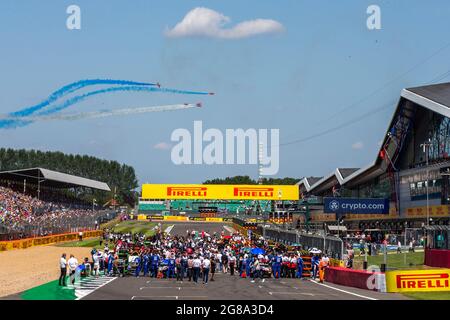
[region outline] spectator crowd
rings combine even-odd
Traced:
[[[21,237],[34,236],[40,236],[69,231],[68,228],[84,227],[87,223],[95,227],[94,224],[98,215],[97,211],[82,209],[72,209],[60,203],[43,201],[36,198],[13,190],[0,185],[0,223],[2,230],[8,233],[20,234]]]

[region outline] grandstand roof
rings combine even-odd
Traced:
[[[27,183],[36,184],[40,183],[41,186],[46,186],[56,188],[88,187],[89,188],[105,191],[112,191],[106,183],[72,175],[50,170],[42,168],[28,168],[30,169],[13,170],[0,172],[0,179],[18,181],[22,182],[26,178]]]
[[[336,168],[333,172],[326,176],[318,180],[310,186],[310,189],[306,188],[308,192],[311,190],[320,191],[328,189],[335,185],[337,183],[342,184],[345,178],[349,176],[353,173],[359,170],[358,168]]]
[[[313,185],[318,181],[322,179],[324,177],[305,177],[301,180],[296,184],[300,186],[303,185],[304,185],[307,191],[309,191],[312,185]]]
[[[407,100],[415,103],[429,110],[450,118],[450,82],[423,86],[403,89],[390,123],[384,136],[383,142],[373,162],[362,168],[358,169],[343,169],[338,168],[327,176],[312,184],[308,185],[304,184],[308,192],[320,192],[333,186],[337,180],[341,185],[347,184],[357,184],[371,179],[381,174],[385,171],[385,165],[380,157],[380,152],[387,139],[388,133],[401,106]],[[301,180],[299,184],[303,184]]]

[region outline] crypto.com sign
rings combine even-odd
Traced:
[[[224,134],[218,129],[211,128],[204,131],[202,121],[194,121],[194,126],[192,135],[188,129],[180,128],[173,131],[171,135],[171,141],[178,143],[172,147],[171,154],[171,159],[174,164],[179,165],[190,165],[194,164],[199,165],[203,164],[210,165],[231,165],[236,164],[240,165],[247,164],[253,165],[260,164],[261,168],[260,174],[264,176],[277,175],[279,168],[279,129],[246,129],[226,129]],[[270,133],[270,147],[269,144],[269,131]]]

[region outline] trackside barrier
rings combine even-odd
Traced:
[[[0,242],[0,251],[4,251],[18,249],[23,249],[28,248],[33,246],[37,246],[50,244],[74,240],[78,240],[78,233],[66,233],[68,234],[63,234],[41,237],[9,241],[4,241]],[[94,230],[92,231],[83,231],[83,238],[87,238],[98,237],[103,234],[103,230]]]
[[[338,267],[329,267],[325,269],[325,281],[328,282],[341,285],[358,288],[375,291],[386,292],[386,278],[384,273],[378,272],[369,272],[362,270],[355,270],[346,268]]]
[[[419,292],[442,291],[450,291],[450,269],[432,269],[430,270],[416,270],[390,271],[386,272],[386,276],[387,292]]]
[[[332,236],[323,236],[306,233],[290,230],[284,230],[277,228],[261,228],[265,238],[288,245],[298,244],[302,245],[303,249],[307,250],[310,248],[317,248],[328,254],[330,258],[339,259],[343,259],[343,244],[342,240],[336,237]]]
[[[182,216],[164,216],[164,220],[167,221],[189,221],[188,217]]]
[[[433,267],[450,268],[450,250],[442,249],[425,249],[425,265]]]

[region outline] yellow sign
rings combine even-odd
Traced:
[[[188,221],[188,217],[182,216],[164,216],[164,220],[171,221]]]
[[[374,220],[393,219],[398,218],[397,210],[395,205],[396,204],[391,202],[390,207],[389,214],[345,214],[346,221],[347,220]]]
[[[429,209],[429,216],[432,217],[448,217],[450,213],[449,206],[445,205],[438,205],[436,206],[430,206]],[[422,207],[418,207],[408,208],[406,212],[406,216],[411,218],[416,217],[421,217],[426,218],[427,214],[426,206]]]
[[[206,217],[206,221],[209,222],[223,222],[223,218],[222,218]]]
[[[144,220],[148,220],[147,219],[146,215],[142,214],[140,214],[137,216],[137,220],[142,220],[140,221]]]
[[[56,235],[40,237],[27,239],[7,241],[0,241],[0,251],[3,251],[17,249],[25,249],[29,247],[49,244],[67,241],[76,240],[78,239],[78,233],[77,232],[73,233],[61,234]],[[92,231],[83,231],[83,238],[97,237],[102,235],[104,231],[98,230]]]
[[[419,270],[397,271],[390,271],[386,272],[386,283],[388,292],[415,292],[438,291],[450,291],[450,269],[434,269],[432,270]]]
[[[299,191],[298,186],[294,185],[203,185],[181,184],[144,184],[142,187],[142,198],[147,199],[189,199],[232,200],[299,200]]]

